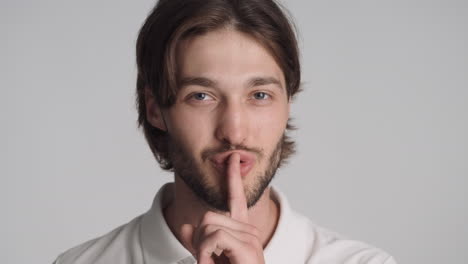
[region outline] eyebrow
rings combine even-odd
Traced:
[[[218,82],[205,77],[185,77],[180,79],[179,83],[179,87],[182,88],[191,85],[195,85],[204,87],[215,88],[218,86]],[[273,84],[281,90],[283,90],[283,86],[281,82],[277,78],[268,76],[264,77],[260,76],[255,77],[251,78],[246,82],[249,88],[253,87]]]
[[[203,77],[183,77],[179,82],[180,89],[181,88],[191,85],[195,85],[205,87],[209,87],[213,88],[217,87],[217,82],[213,80]]]
[[[249,87],[253,87],[267,85],[274,84],[275,86],[281,90],[283,90],[283,86],[281,82],[276,78],[272,77],[253,77],[248,81],[248,85]]]

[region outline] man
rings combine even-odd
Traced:
[[[126,224],[103,236],[80,245],[60,255],[55,263],[237,263],[355,263],[390,264],[396,262],[387,253],[360,242],[347,239],[317,226],[291,209],[283,194],[269,185],[277,169],[293,152],[294,143],[286,136],[291,99],[299,91],[300,69],[296,39],[290,24],[277,4],[270,0],[160,0],[141,29],[137,44],[137,60],[138,68],[137,93],[139,120],[152,151],[163,169],[174,171],[174,183],[167,184],[160,189],[150,210]]]

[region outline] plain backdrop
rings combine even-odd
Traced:
[[[288,196],[293,207],[323,226],[384,249],[396,257],[399,263],[466,263],[468,252],[468,0],[413,0],[309,1],[284,0],[299,28],[304,90],[295,100],[292,116],[299,129],[291,134],[298,141],[298,153],[277,175],[274,182]],[[136,67],[134,51],[137,32],[155,2],[151,0],[131,1],[92,0],[69,1],[60,0],[24,1],[2,0],[0,7],[0,122],[1,263],[50,263],[64,250],[107,232],[146,211],[159,187],[173,176],[160,170],[136,124],[137,116],[134,101]]]

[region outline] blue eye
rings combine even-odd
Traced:
[[[207,95],[206,93],[195,93],[194,95],[193,93],[193,98],[197,100],[202,100],[206,99]]]
[[[258,100],[264,100],[268,98],[270,96],[266,93],[262,92],[258,92],[254,94],[254,98]]]

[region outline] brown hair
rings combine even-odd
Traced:
[[[174,103],[178,89],[177,80],[176,49],[179,42],[184,39],[209,32],[224,27],[229,27],[251,35],[266,47],[274,57],[284,73],[288,95],[290,99],[299,91],[300,81],[300,64],[296,37],[292,25],[278,4],[272,0],[160,0],[147,18],[140,31],[137,41],[136,49],[138,73],[137,80],[137,91],[138,125],[143,127],[145,136],[154,155],[161,167],[166,170],[173,170],[173,165],[169,157],[169,139],[167,133],[151,125],[147,120],[145,98],[145,88],[149,88],[160,108],[168,108]],[[280,158],[285,158],[294,152],[294,143],[285,135],[283,141],[283,152]],[[287,129],[294,129],[288,122]]]

